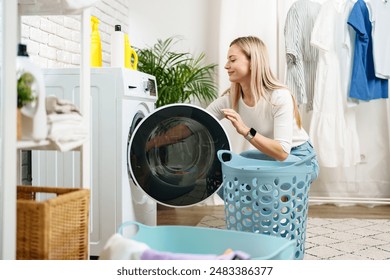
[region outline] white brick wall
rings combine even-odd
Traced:
[[[43,68],[51,68],[76,67],[80,65],[80,35],[81,29],[80,16],[22,16],[21,35],[21,42],[27,44],[28,52],[32,61]],[[110,66],[110,37],[115,24],[121,24],[124,32],[128,33],[128,26],[129,4],[128,0],[99,0],[91,10],[91,15],[96,16],[99,20],[99,29],[102,45],[102,52],[103,66]]]

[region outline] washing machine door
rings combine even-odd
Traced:
[[[222,182],[221,164],[217,157],[217,151],[223,149],[230,150],[230,141],[221,123],[213,116],[201,107],[188,104],[171,104],[159,108],[141,121],[131,137],[128,152],[129,172],[138,186],[148,195],[160,204],[177,207],[194,205],[206,199],[218,190]]]

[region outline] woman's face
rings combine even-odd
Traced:
[[[250,61],[244,53],[241,48],[236,45],[232,45],[228,51],[227,58],[227,62],[225,68],[227,71],[229,78],[230,82],[242,83],[250,81]]]

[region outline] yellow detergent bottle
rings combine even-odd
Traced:
[[[137,70],[138,58],[138,56],[136,52],[131,46],[128,38],[128,34],[126,34],[124,35],[125,47],[125,53],[124,64],[126,68],[129,68],[133,70]]]
[[[98,28],[99,21],[97,17],[93,16],[91,16],[91,26],[92,30],[91,35],[91,39],[90,60],[90,66],[93,67],[101,67],[102,65],[102,49],[100,35]]]

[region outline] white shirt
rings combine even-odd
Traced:
[[[286,89],[279,89],[272,93],[269,101],[263,98],[253,107],[247,106],[240,97],[237,111],[246,125],[253,128],[262,135],[268,138],[273,139],[279,142],[285,152],[290,153],[291,148],[298,146],[306,142],[310,138],[303,128],[299,128],[296,122],[294,115],[293,100],[290,92]],[[224,95],[212,102],[206,109],[220,120],[224,118],[224,115],[221,109],[232,108],[231,98],[230,95]]]
[[[390,38],[388,29],[390,25],[390,1],[378,0],[366,0],[367,6],[369,10],[370,15],[370,19],[372,23],[372,35],[373,53],[375,72],[376,77],[384,79],[390,79]]]
[[[317,153],[319,165],[332,168],[342,166],[352,166],[360,161],[360,150],[358,139],[356,124],[356,116],[354,108],[348,108],[347,104],[348,88],[348,81],[351,79],[345,75],[348,71],[346,65],[351,68],[351,49],[347,44],[351,41],[348,37],[349,33],[346,19],[353,3],[347,0],[328,0],[322,6],[312,32],[311,43],[319,49],[319,59],[317,69],[317,75],[313,105],[313,112],[310,127],[310,138]]]

